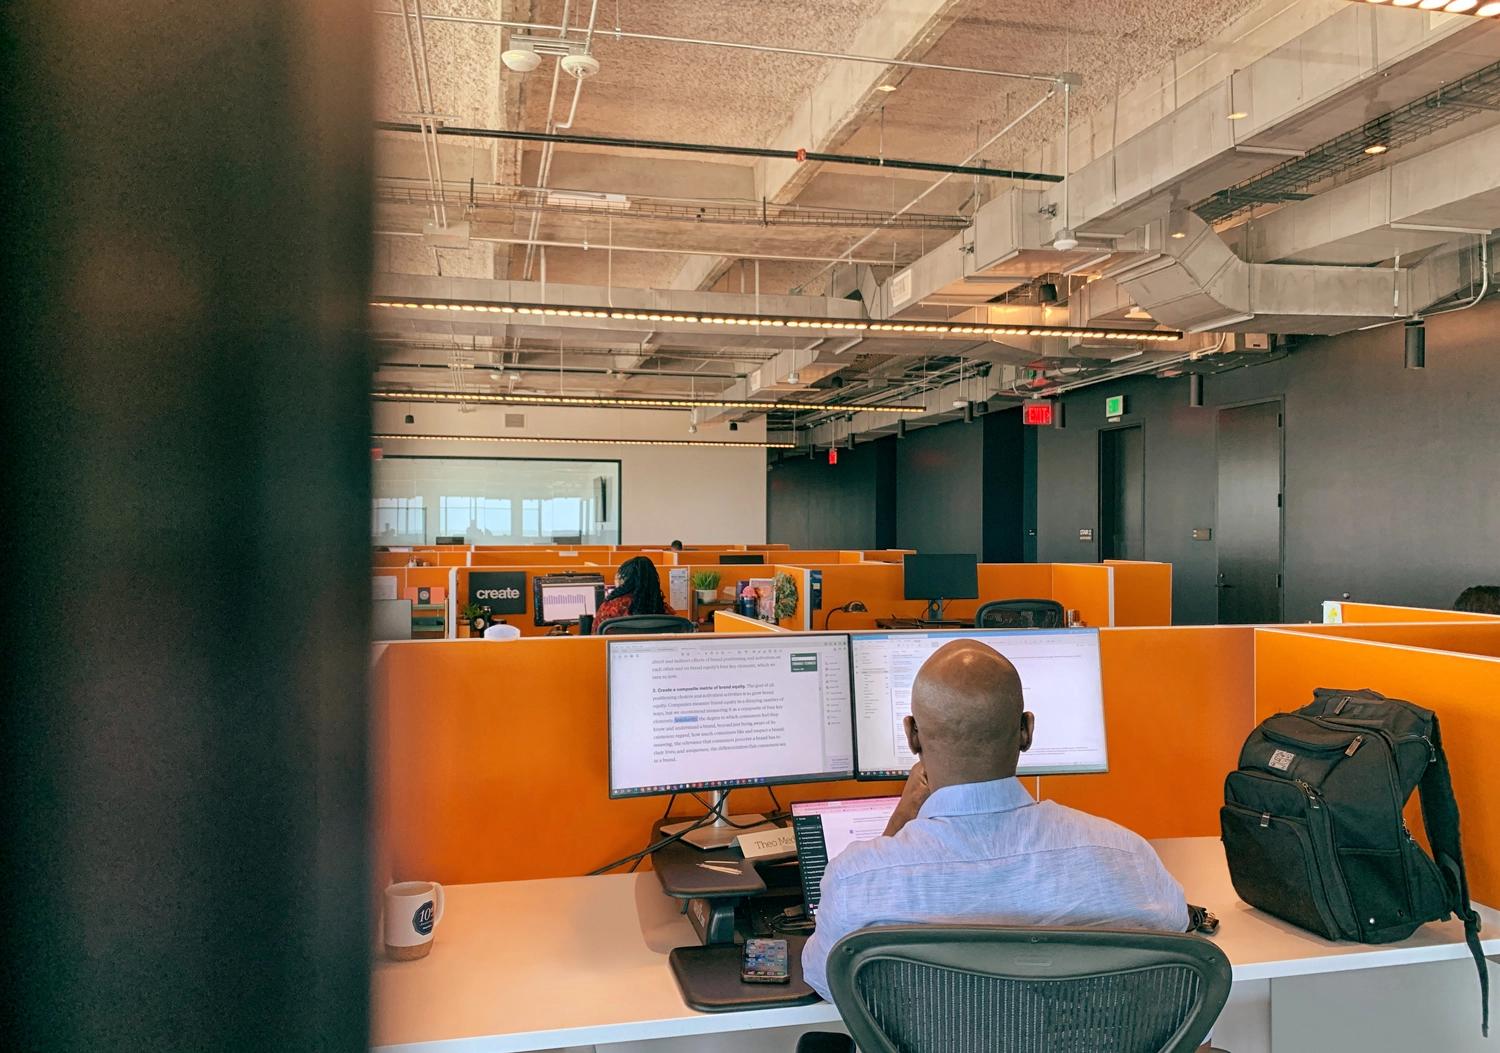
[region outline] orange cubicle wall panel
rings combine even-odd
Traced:
[[[1107,627],[1114,624],[1113,567],[1099,564],[1052,564],[1052,598],[1070,610],[1077,610],[1085,625],[1095,627]]]
[[[1165,563],[1108,560],[1104,564],[1112,569],[1114,593],[1113,624],[1117,626],[1164,626],[1172,624],[1172,565]]]
[[[502,643],[460,640],[386,645],[376,667],[375,812],[382,824],[376,870],[396,880],[419,879],[455,883],[579,875],[646,845],[650,824],[661,815],[667,798],[608,799],[605,637],[559,637]],[[899,784],[840,782],[778,788],[781,801],[899,793]],[[735,810],[766,809],[770,799],[763,790],[736,794]],[[697,806],[684,797],[685,812]]]
[[[1500,902],[1500,782],[1495,777],[1494,745],[1500,738],[1500,659],[1285,630],[1259,629],[1255,638],[1255,700],[1258,719],[1307,704],[1317,687],[1374,689],[1388,696],[1407,699],[1437,712],[1460,811],[1465,860],[1474,900],[1486,903]],[[1414,807],[1407,812],[1414,830],[1421,826]]]
[[[1486,618],[1468,621],[1422,623],[1418,622],[1403,622],[1388,624],[1360,622],[1329,625],[1300,625],[1284,627],[1306,634],[1355,639],[1500,658],[1500,619]]]
[[[1239,750],[1255,723],[1252,687],[1253,631],[1250,627],[1111,628],[1100,631],[1109,772],[1101,775],[1043,776],[1041,796],[1118,822],[1146,837],[1217,836],[1224,776],[1236,766]]]
[[[1339,605],[1344,623],[1378,622],[1376,623],[1472,621],[1500,622],[1500,616],[1445,610],[1341,601]]]

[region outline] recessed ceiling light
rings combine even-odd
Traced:
[[[1376,156],[1388,152],[1390,146],[1380,143],[1373,143],[1364,148],[1363,152],[1367,155]]]
[[[1250,115],[1244,111],[1236,111],[1228,114],[1227,119],[1232,121],[1236,121],[1245,119]]]
[[[1182,231],[1175,231],[1170,235],[1172,239],[1180,240],[1186,238],[1186,233]]]
[[[876,90],[881,92],[888,93],[893,92],[897,90],[897,86],[892,84],[882,84],[877,86]]]

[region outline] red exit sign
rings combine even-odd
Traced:
[[[1033,401],[1022,404],[1023,424],[1033,426],[1052,426],[1054,418],[1054,404],[1049,401]]]

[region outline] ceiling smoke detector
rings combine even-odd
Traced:
[[[1064,227],[1053,240],[1053,248],[1062,251],[1069,251],[1077,248],[1079,243],[1075,233],[1072,229]]]
[[[563,70],[578,79],[582,80],[597,74],[600,70],[600,63],[591,55],[584,53],[582,54],[571,54],[561,59],[560,64]]]

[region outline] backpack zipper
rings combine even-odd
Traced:
[[[1353,909],[1352,899],[1345,881],[1333,834],[1331,818],[1322,804],[1322,793],[1305,780],[1297,779],[1293,783],[1307,798],[1309,809],[1309,829],[1315,854],[1323,857],[1318,868],[1323,878],[1324,892],[1330,908],[1336,919],[1346,919],[1353,928],[1340,924],[1350,938],[1359,939],[1363,929]]]

